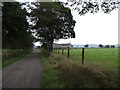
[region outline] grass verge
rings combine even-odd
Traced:
[[[45,88],[117,88],[118,86],[118,74],[114,72],[106,70],[101,69],[93,66],[84,65],[84,66],[77,62],[73,60],[69,60],[65,57],[64,56],[53,53],[51,53],[51,56],[49,58],[45,56],[45,54],[43,50],[41,53],[41,59],[43,64],[44,70],[42,76],[42,87]]]
[[[30,50],[17,50],[15,51],[9,50],[9,54],[7,58],[6,57],[5,59],[3,54],[2,61],[2,68],[3,68],[16,61],[25,56],[32,51],[32,49]],[[8,52],[7,51],[7,53],[8,53]]]
[[[58,71],[53,69],[55,68],[51,67],[51,65],[49,61],[50,58],[47,57],[45,53],[44,49],[42,49],[40,55],[40,59],[44,69],[42,73],[41,80],[42,84],[41,82],[41,87],[44,88],[62,88],[63,86],[62,82],[61,84],[60,75],[61,73]]]

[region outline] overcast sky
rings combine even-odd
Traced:
[[[67,43],[71,42],[73,44],[105,44],[103,45],[108,44],[117,44],[118,42],[118,10],[115,10],[113,11],[109,14],[105,14],[101,12],[94,14],[87,14],[83,16],[78,15],[78,13],[74,11],[72,11],[73,17],[76,22],[76,24],[74,30],[76,34],[76,38],[74,39],[70,39],[64,40],[62,39],[55,43]]]

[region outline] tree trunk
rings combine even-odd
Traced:
[[[50,51],[51,53],[53,49],[52,44],[53,46],[53,40],[49,40],[51,41],[47,41],[47,50],[46,50],[48,57],[50,55]]]
[[[50,52],[54,51],[53,50],[53,40],[54,39],[50,40]]]

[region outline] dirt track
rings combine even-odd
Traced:
[[[40,61],[39,52],[38,50],[34,50],[32,53],[26,56],[20,60],[17,61],[10,65],[6,67],[2,70],[2,87],[5,88],[40,88],[40,76],[42,71],[42,67]]]

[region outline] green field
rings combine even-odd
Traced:
[[[95,66],[95,67],[104,69],[113,70],[111,71],[116,70],[114,71],[118,70],[118,48],[85,48],[84,57],[84,65]],[[76,62],[81,63],[82,59],[82,50],[81,48],[79,49],[70,49],[70,59],[76,61]],[[67,56],[68,50],[66,49],[64,49],[64,54],[63,54],[66,58]],[[62,52],[62,50],[59,50],[59,54],[63,53]]]

